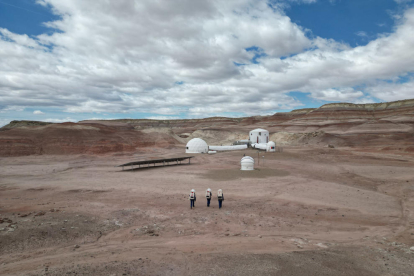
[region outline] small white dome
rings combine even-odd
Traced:
[[[241,163],[254,163],[254,159],[252,157],[248,156],[244,156],[241,160]]]
[[[249,156],[246,156],[241,159],[241,170],[254,170],[254,160],[253,158]]]
[[[266,147],[266,151],[269,152],[275,152],[276,150],[276,146],[275,142],[271,141],[267,143]]]
[[[208,151],[208,147],[207,143],[203,140],[199,138],[194,138],[189,141],[186,146],[186,153],[207,153]]]

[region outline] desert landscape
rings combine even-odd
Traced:
[[[380,104],[328,104],[316,109],[297,110],[266,116],[239,118],[212,118],[192,120],[114,120],[56,124],[28,121],[14,121],[0,129],[0,275],[285,275],[413,275],[414,265],[414,99]],[[213,154],[185,154],[185,144],[192,138],[202,138],[210,145],[229,145],[236,140],[247,139],[249,131],[258,127],[269,130],[271,140],[276,142],[279,152],[261,152],[251,149]],[[189,164],[123,170],[117,166],[129,161],[194,156]],[[256,159],[255,171],[240,171],[240,160],[245,154]],[[188,195],[191,189],[197,190],[195,209],[190,209]],[[213,189],[212,205],[207,209],[204,193],[207,188]],[[222,209],[218,209],[217,189],[223,189],[225,196]]]

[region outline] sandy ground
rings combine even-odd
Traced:
[[[100,157],[84,156],[35,156],[0,158],[0,275],[319,275],[414,275],[414,156],[364,151],[345,148],[292,148],[276,153],[259,153],[264,159],[254,172],[240,172],[240,160],[244,153],[257,159],[257,152],[252,150],[196,156],[189,165],[149,168],[124,171],[114,166],[131,161],[165,157],[184,156],[182,147],[168,150],[151,149],[135,154]],[[195,208],[191,210],[187,194],[193,187],[198,192]],[[211,208],[207,208],[204,191],[211,187],[214,195]],[[218,209],[216,190],[223,189],[225,199],[222,209]]]

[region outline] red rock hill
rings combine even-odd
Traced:
[[[210,144],[227,144],[240,139],[247,139],[249,130],[260,127],[268,129],[271,133],[271,139],[279,145],[308,145],[325,146],[329,144],[336,146],[367,147],[385,150],[397,150],[407,152],[414,152],[414,99],[387,103],[371,104],[358,104],[338,103],[324,105],[316,109],[301,109],[286,113],[277,113],[271,116],[260,116],[240,118],[231,118],[217,117],[202,119],[180,120],[152,120],[142,119],[132,120],[84,121],[77,123],[67,123],[57,124],[28,121],[14,121],[0,129],[0,156],[18,156],[36,154],[99,154],[119,152],[133,152],[139,149],[150,147],[158,147],[167,148],[185,144],[190,138],[199,137],[204,139]]]

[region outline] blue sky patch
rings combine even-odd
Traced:
[[[292,21],[305,28],[310,29],[314,36],[319,36],[323,38],[331,38],[337,41],[347,43],[352,46],[365,45],[370,41],[376,38],[378,34],[392,32],[395,22],[390,14],[399,12],[399,6],[395,1],[389,0],[338,0],[334,1],[324,0],[320,0],[315,3],[307,4],[298,4],[292,3],[291,7],[285,10],[286,15],[290,17]]]
[[[254,57],[251,60],[252,63],[256,64],[260,63],[256,60],[262,57],[266,57],[267,55],[262,48],[256,46],[252,46],[245,49],[248,52],[252,52],[254,53]]]
[[[30,36],[35,35],[39,35],[45,33],[49,34],[56,31],[48,28],[43,25],[44,22],[59,20],[59,16],[53,14],[51,10],[38,4],[36,4],[34,0],[21,0],[17,1],[13,0],[0,0],[0,27],[5,28],[14,33],[21,34],[26,34]]]
[[[321,100],[315,99],[311,97],[310,98],[311,93],[295,92],[288,92],[287,95],[300,102],[304,104],[303,106],[297,108],[297,109],[308,108],[317,108],[326,103],[328,103],[328,102]]]

